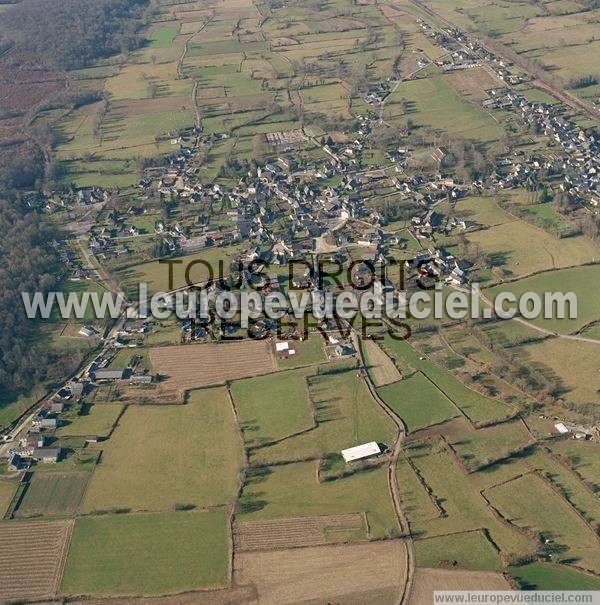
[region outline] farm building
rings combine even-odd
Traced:
[[[32,423],[32,425],[47,429],[55,429],[58,423],[56,418],[43,417],[36,422]]]
[[[353,447],[342,450],[341,453],[346,463],[375,456],[380,454],[381,450],[379,446],[376,442],[371,442]]]
[[[95,380],[118,380],[123,379],[125,370],[121,368],[122,369],[99,368],[93,372],[93,376]]]
[[[29,433],[19,441],[23,447],[27,447],[40,448],[44,446],[45,442],[45,436],[37,432],[32,432],[34,433]]]
[[[35,460],[39,462],[46,463],[55,463],[59,460],[61,453],[61,448],[56,447],[51,447],[47,448],[39,448],[34,451],[31,457]]]
[[[561,434],[567,434],[572,433],[576,439],[583,439],[588,438],[589,433],[586,428],[580,425],[575,424],[566,422],[557,422],[554,426],[557,431]]]

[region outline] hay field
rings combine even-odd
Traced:
[[[494,265],[502,269],[506,277],[526,276],[534,272],[568,267],[591,262],[600,256],[600,246],[583,236],[578,236],[561,239],[525,221],[512,216],[497,205],[493,199],[485,197],[463,199],[457,203],[456,212],[466,218],[488,228],[466,234],[469,241],[479,245],[488,255]]]
[[[11,502],[16,490],[17,486],[17,482],[13,480],[6,480],[2,479],[0,482],[0,518],[2,518],[6,512]]]
[[[177,391],[180,395],[185,391],[206,386],[222,384],[227,381],[265,374],[276,371],[276,362],[269,342],[249,340],[216,344],[195,344],[152,348],[149,353],[153,371],[166,378],[159,385],[162,391]]]
[[[549,338],[539,342],[521,346],[513,351],[518,353],[522,361],[536,368],[540,375],[546,376],[558,385],[560,398],[576,403],[597,403],[600,390],[600,364],[598,360],[599,344],[558,338]],[[572,363],[573,359],[577,360],[576,364]]]
[[[102,444],[102,456],[95,470],[82,505],[83,512],[123,509],[153,511],[168,510],[177,505],[215,506],[228,502],[236,492],[242,456],[239,432],[226,391],[222,387],[191,392],[188,404],[171,406],[130,406],[110,439]]]
[[[358,602],[394,603],[404,582],[405,566],[404,547],[398,541],[385,541],[371,544],[314,547],[256,553],[240,553],[236,558],[234,578],[238,584],[251,583],[257,588],[259,603],[278,605],[303,601],[327,602],[332,601],[339,602],[352,597]],[[385,598],[381,598],[383,589],[387,589]],[[374,594],[379,593],[379,598],[372,601]]]
[[[471,100],[480,101],[488,97],[485,91],[496,88],[500,88],[504,87],[504,83],[493,73],[482,67],[478,67],[470,69],[451,72],[443,76],[446,82],[461,96]]]
[[[228,581],[228,559],[227,512],[222,509],[200,512],[173,512],[154,514],[114,515],[84,517],[77,519],[66,564],[61,590],[62,594],[99,596],[130,595],[141,596],[180,592],[200,588],[214,588],[226,586]]]

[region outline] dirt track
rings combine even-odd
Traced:
[[[407,428],[403,420],[397,416],[394,412],[380,397],[367,372],[363,370],[362,374],[366,384],[373,398],[394,424],[397,429],[396,438],[391,447],[392,453],[389,459],[388,469],[388,484],[395,512],[401,531],[406,537],[402,543],[404,551],[405,569],[405,575],[400,596],[397,602],[403,605],[407,603],[411,593],[414,570],[414,556],[412,538],[410,534],[410,527],[402,506],[396,471],[398,459],[402,451],[404,441],[407,435]],[[355,349],[358,353],[361,366],[365,368],[365,362],[357,335],[353,332],[353,337]]]

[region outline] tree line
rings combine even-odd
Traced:
[[[0,292],[0,386],[0,393],[5,397],[15,393],[25,392],[36,383],[58,379],[64,372],[64,363],[76,361],[67,359],[38,337],[39,323],[26,317],[20,292],[48,291],[57,286],[61,278],[61,266],[57,253],[50,243],[57,235],[36,213],[26,213],[17,203],[0,200],[0,282],[3,286]]]

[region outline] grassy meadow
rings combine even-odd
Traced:
[[[63,594],[102,596],[133,595],[159,595],[203,588],[224,587],[228,582],[227,512],[223,509],[204,511],[82,517],[77,520],[70,546],[61,588]]]
[[[231,407],[224,387],[192,391],[186,404],[158,406],[129,406],[110,439],[98,445],[102,448],[102,459],[94,473],[82,506],[85,512],[119,509],[154,511],[168,510],[178,505],[213,506],[227,503],[236,492],[241,461],[241,442]]]

